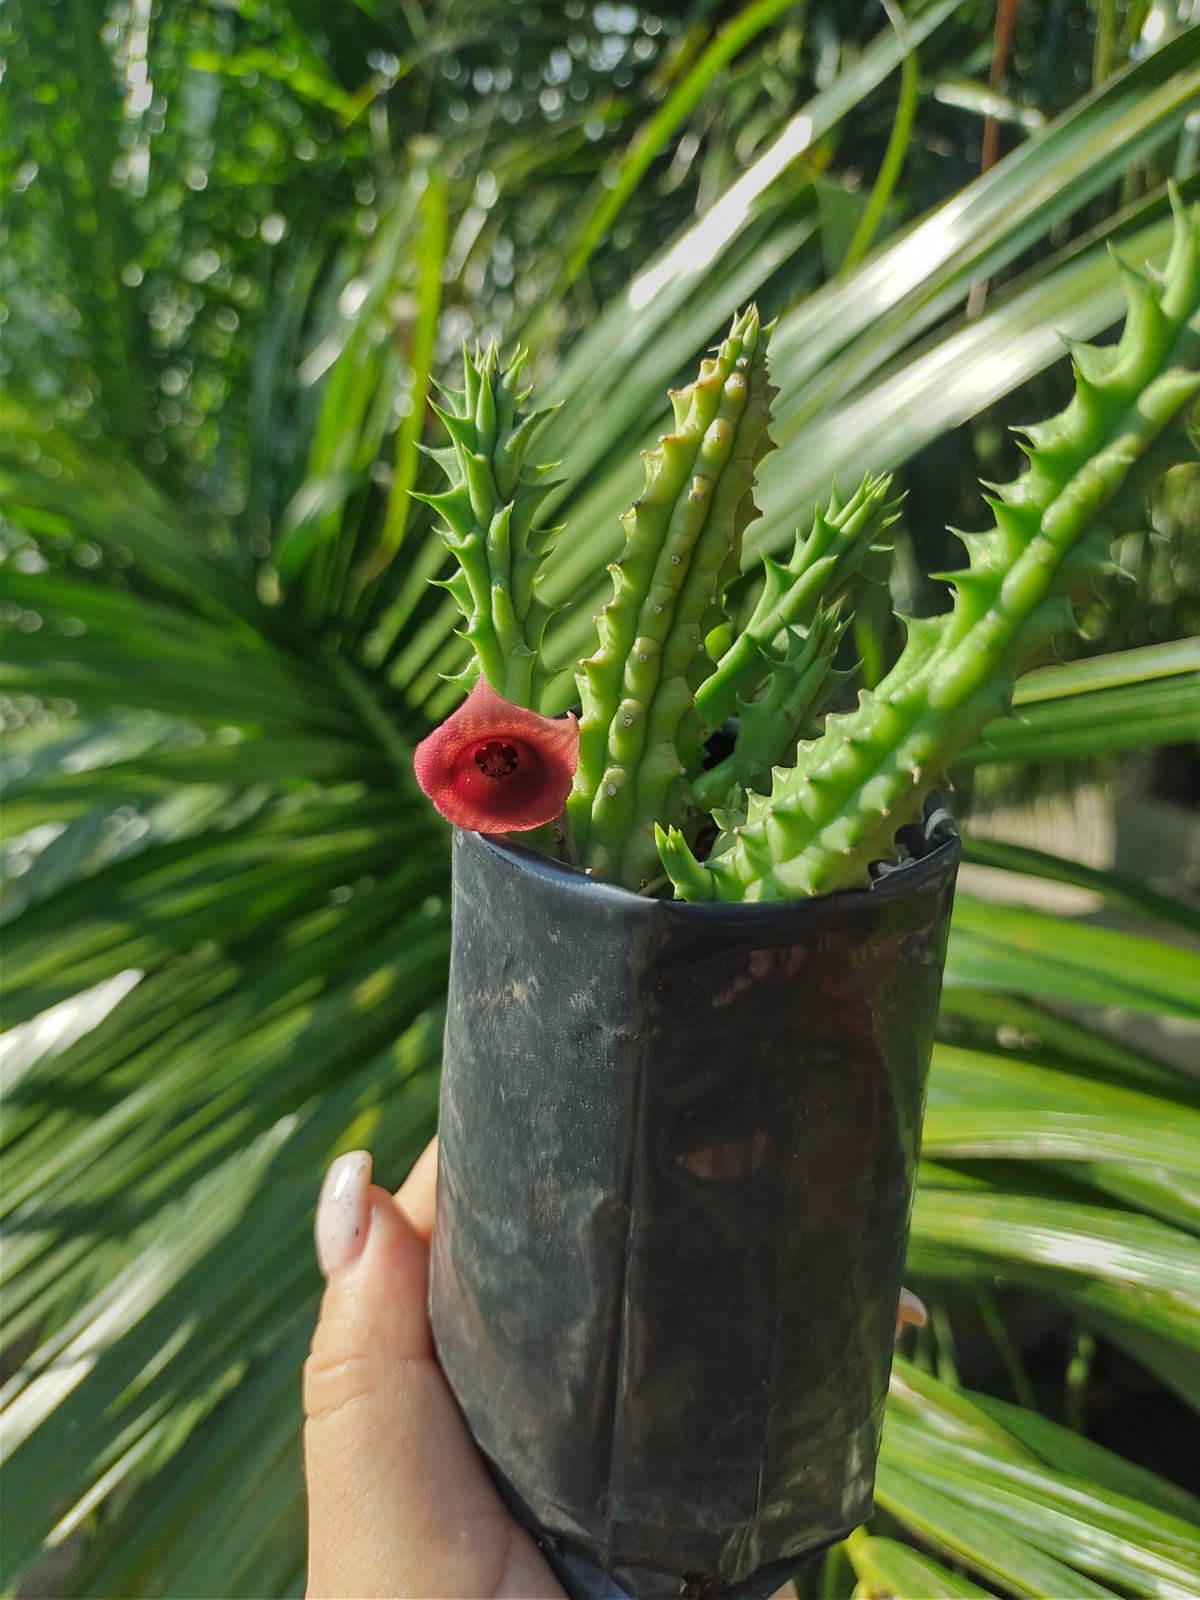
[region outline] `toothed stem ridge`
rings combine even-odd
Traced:
[[[969,567],[951,576],[954,608],[945,616],[914,622],[898,663],[874,691],[863,691],[856,710],[828,718],[821,738],[800,746],[793,766],[775,770],[769,796],[751,796],[745,818],[719,834],[707,863],[697,861],[679,829],[659,829],[658,844],[666,869],[683,899],[770,900],[828,892],[866,882],[871,863],[892,857],[895,829],[919,815],[924,796],[989,719],[1007,710],[1014,678],[1033,654],[1058,631],[1075,625],[1072,599],[1108,566],[1112,537],[1137,523],[1136,489],[1174,463],[1195,459],[1186,414],[1200,392],[1200,208],[1188,213],[1176,202],[1176,236],[1161,284],[1123,268],[1130,302],[1125,328],[1117,346],[1071,348],[1077,392],[1063,414],[1024,432],[1028,466],[1019,479],[990,496],[995,528],[966,539]]]

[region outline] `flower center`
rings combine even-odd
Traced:
[[[512,774],[518,765],[518,754],[513,745],[496,740],[492,740],[478,747],[474,753],[474,760],[484,776],[495,779],[502,779]]]

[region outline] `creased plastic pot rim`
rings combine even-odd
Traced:
[[[646,908],[640,915],[681,916],[699,921],[756,920],[768,925],[775,919],[792,925],[808,910],[814,917],[818,906],[822,917],[828,916],[831,908],[842,907],[850,915],[866,903],[877,904],[881,898],[903,897],[943,872],[949,858],[958,854],[961,844],[951,811],[939,794],[929,796],[922,821],[908,826],[934,842],[924,855],[879,864],[877,877],[867,885],[826,894],[775,901],[699,902],[660,899],[613,884],[521,844],[516,834],[471,834],[483,846],[515,860],[525,871],[587,885],[589,897],[604,896],[633,915],[636,907]]]

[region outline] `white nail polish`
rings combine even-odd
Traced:
[[[317,1256],[322,1272],[327,1276],[347,1265],[359,1254],[365,1243],[369,1216],[368,1194],[373,1160],[367,1151],[354,1151],[341,1155],[332,1162],[323,1182],[316,1212],[315,1237]]]

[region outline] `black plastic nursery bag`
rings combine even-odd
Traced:
[[[459,831],[454,840],[453,943],[440,1120],[441,1148],[430,1290],[435,1339],[442,1366],[499,1485],[574,1595],[768,1595],[800,1559],[849,1531],[869,1513],[959,845],[944,809],[912,833],[913,858],[864,890],[777,905],[688,905],[638,897],[522,849]]]

